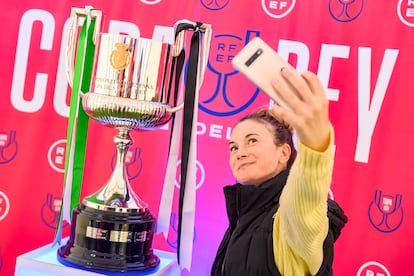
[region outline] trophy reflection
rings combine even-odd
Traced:
[[[164,125],[181,106],[172,107],[169,93],[174,69],[171,63],[174,45],[149,39],[132,37],[120,34],[99,33],[92,77],[92,91],[82,95],[82,106],[88,116],[103,125],[117,129],[118,133],[114,139],[117,150],[117,159],[115,167],[107,183],[95,193],[83,199],[79,206],[72,211],[71,231],[68,243],[58,249],[58,257],[62,260],[88,268],[118,271],[141,270],[155,267],[161,262],[153,251],[152,244],[156,221],[150,212],[147,204],[133,191],[126,175],[125,162],[126,153],[133,142],[130,134],[132,130],[152,129]],[[72,8],[72,14],[86,14],[83,9]],[[71,24],[75,29],[78,23],[77,19]],[[69,49],[75,46],[67,45]]]

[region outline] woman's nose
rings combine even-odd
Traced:
[[[248,154],[246,150],[244,148],[240,147],[237,152],[237,159],[240,159],[245,157],[249,155]]]

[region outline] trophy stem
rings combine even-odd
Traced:
[[[125,160],[128,149],[133,143],[133,139],[130,135],[130,130],[126,127],[118,127],[119,132],[114,138],[114,142],[117,148],[117,157],[115,167],[109,180],[105,186],[96,193],[84,199],[84,204],[89,207],[107,210],[114,209],[117,211],[129,211],[127,212],[136,211],[141,212],[146,210],[149,205],[136,195],[131,187],[126,174]]]
[[[156,223],[155,219],[149,211],[146,203],[135,194],[130,186],[126,173],[125,160],[126,154],[133,141],[129,133],[130,129],[126,127],[118,127],[119,132],[114,139],[117,149],[117,158],[114,170],[107,184],[98,192],[84,199],[82,204],[72,210],[71,233],[68,243],[58,249],[58,259],[65,264],[73,264],[88,268],[115,271],[122,271],[143,270],[156,267],[160,264],[160,258],[154,254],[152,247],[153,236],[155,232]]]

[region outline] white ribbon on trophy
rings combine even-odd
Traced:
[[[198,98],[200,88],[203,81],[209,53],[212,32],[211,31],[211,26],[202,24],[204,38],[199,46],[199,57],[197,67],[197,74],[194,98],[194,107],[183,107],[193,109],[193,117],[191,131],[190,149],[188,159],[188,164],[181,163],[181,166],[187,166],[187,175],[185,183],[181,183],[181,188],[185,186],[182,210],[182,220],[181,233],[179,233],[178,260],[181,268],[191,271],[192,254],[194,234],[196,199],[196,169],[197,154],[196,150],[197,144]],[[183,110],[175,113],[175,119],[173,122],[173,127],[167,167],[157,221],[157,233],[163,233],[165,239],[167,239],[170,226],[170,221],[176,176],[176,168],[178,160],[180,144],[180,138],[183,116]],[[188,20],[180,20],[175,25],[175,29],[180,24],[190,24],[197,32],[200,27],[195,23]],[[184,96],[184,84],[182,80],[180,87],[178,103]],[[185,42],[185,30],[178,32],[178,36],[182,36],[178,41]],[[181,48],[184,47],[183,43],[177,46]],[[179,52],[182,49],[174,49]]]

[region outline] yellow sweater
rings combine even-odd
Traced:
[[[315,275],[318,271],[323,261],[323,244],[329,229],[329,223],[327,215],[327,197],[331,181],[332,175],[334,148],[334,132],[331,127],[330,140],[328,148],[323,152],[317,152],[307,147],[303,144],[299,143],[298,148],[298,155],[292,167],[286,184],[280,198],[280,207],[276,213],[273,228],[273,244],[276,264],[282,276]]]

